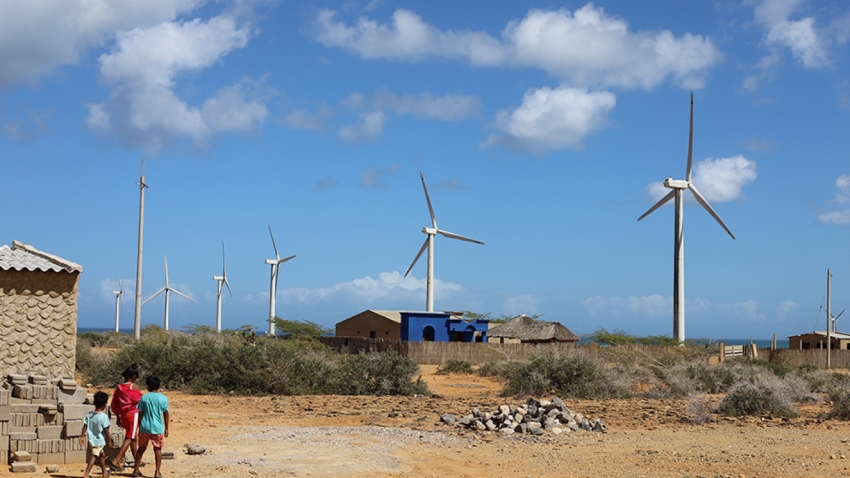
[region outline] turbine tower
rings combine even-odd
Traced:
[[[439,234],[445,237],[456,239],[483,245],[484,243],[480,241],[455,234],[444,230],[440,230],[437,226],[434,212],[422,173],[420,171],[420,176],[429,210],[431,219],[432,227],[422,227],[422,233],[427,235],[426,240],[408,269],[405,273],[404,278],[408,275],[427,247],[428,251],[427,274],[426,301],[426,311],[430,312],[433,311],[434,262],[434,243],[435,235]]]
[[[112,291],[115,295],[116,300],[115,311],[115,332],[119,332],[120,307],[120,306],[123,301],[123,279],[119,281],[120,289],[119,291]]]
[[[674,318],[673,329],[673,336],[682,345],[685,340],[685,309],[684,276],[683,225],[683,193],[685,189],[689,189],[695,198],[732,238],[736,238],[690,180],[692,176],[693,117],[693,93],[691,93],[690,126],[686,174],[686,179],[682,180],[665,179],[663,185],[672,190],[654,205],[637,220],[639,221],[675,197],[674,258],[674,275],[673,314]]]
[[[226,271],[226,263],[224,243],[222,240],[222,249],[223,271],[221,276],[213,276],[213,279],[217,281],[217,297],[216,320],[216,331],[221,333],[221,314],[222,292],[222,285],[223,283],[226,287],[232,298],[232,291],[227,280]]]
[[[165,257],[165,286],[159,290],[143,302],[142,305],[143,305],[160,294],[164,292],[165,296],[164,330],[169,330],[169,293],[172,292],[191,301],[195,302],[195,300],[188,296],[171,287],[170,287],[167,261],[167,257]]]
[[[140,198],[139,221],[138,234],[137,257],[137,264],[135,286],[135,300],[134,323],[134,338],[137,342],[141,337],[141,323],[142,271],[144,215],[144,196],[145,190],[148,186],[145,181],[145,176],[146,170],[144,157],[142,158],[140,169],[140,179],[138,183],[140,190]]]
[[[275,325],[274,320],[276,317],[276,296],[278,281],[278,277],[281,264],[297,257],[294,255],[281,259],[278,252],[270,225],[268,226],[275,254],[275,259],[266,259],[265,263],[271,265],[270,294],[269,331],[270,336],[275,336]]]

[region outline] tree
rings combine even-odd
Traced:
[[[274,317],[274,322],[276,330],[279,334],[286,334],[300,336],[320,336],[330,334],[334,330],[308,320],[289,320],[278,317]]]

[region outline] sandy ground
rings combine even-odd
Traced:
[[[164,477],[282,477],[287,476],[342,477],[456,476],[461,477],[598,477],[603,476],[664,477],[850,476],[850,423],[820,419],[829,404],[804,406],[799,418],[787,420],[764,417],[691,424],[688,401],[634,399],[628,400],[566,401],[568,407],[592,419],[601,418],[609,428],[606,433],[547,434],[541,437],[501,437],[492,432],[475,433],[438,424],[439,413],[467,414],[473,407],[493,411],[500,403],[518,403],[522,400],[498,398],[499,382],[475,376],[436,376],[434,366],[423,366],[423,376],[436,394],[432,397],[352,397],[328,396],[274,397],[196,396],[166,391],[171,403],[172,427],[164,449],[174,451],[177,459],[163,462]],[[62,465],[59,472],[45,475],[43,466],[38,467],[40,476],[82,477],[83,465]],[[193,457],[184,453],[183,444],[190,442],[208,446],[210,453]],[[154,476],[153,463],[142,468],[144,476]],[[2,467],[0,477],[20,476]],[[129,476],[129,471],[112,476]],[[149,451],[145,461],[153,461]]]

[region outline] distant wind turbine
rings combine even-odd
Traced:
[[[221,315],[222,293],[222,287],[223,283],[232,297],[232,291],[227,280],[226,271],[226,262],[224,242],[222,240],[222,252],[223,270],[221,276],[213,276],[213,279],[217,281],[217,297],[216,320],[216,331],[221,333]]]
[[[123,301],[123,279],[118,282],[120,287],[119,291],[112,291],[115,295],[116,300],[115,311],[115,332],[119,332],[120,308],[120,306]]]
[[[143,305],[160,294],[164,292],[165,296],[164,330],[169,330],[169,293],[173,292],[178,295],[194,302],[196,301],[188,296],[171,287],[170,287],[167,261],[167,257],[165,257],[165,286],[159,290],[143,302],[142,305]]]
[[[663,185],[672,190],[648,210],[648,211],[638,218],[638,222],[675,197],[675,226],[674,249],[674,278],[673,313],[674,317],[673,336],[680,344],[685,342],[685,306],[684,283],[683,218],[683,191],[688,188],[695,198],[734,240],[735,237],[691,181],[692,177],[693,116],[693,93],[691,93],[690,126],[686,176],[686,180],[674,180],[670,178],[665,179]]]
[[[425,250],[428,249],[427,275],[426,300],[426,311],[433,311],[434,264],[434,243],[435,235],[439,234],[448,238],[461,240],[478,244],[485,244],[480,241],[455,234],[444,230],[440,230],[437,226],[434,212],[422,173],[420,171],[420,176],[429,210],[431,219],[432,227],[422,227],[422,233],[427,235],[426,240],[408,269],[405,273],[404,278],[408,275]]]
[[[266,259],[265,263],[271,265],[270,294],[269,331],[269,335],[274,336],[275,334],[275,325],[274,320],[276,317],[276,296],[280,266],[281,264],[297,257],[294,255],[281,259],[278,252],[270,225],[268,226],[275,255],[275,259]]]

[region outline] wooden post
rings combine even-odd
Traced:
[[[717,345],[719,345],[719,360],[721,363],[725,362],[725,347],[724,343],[721,342]]]
[[[758,358],[758,351],[757,347],[754,343],[752,339],[750,339],[750,346],[753,359],[754,358]]]

